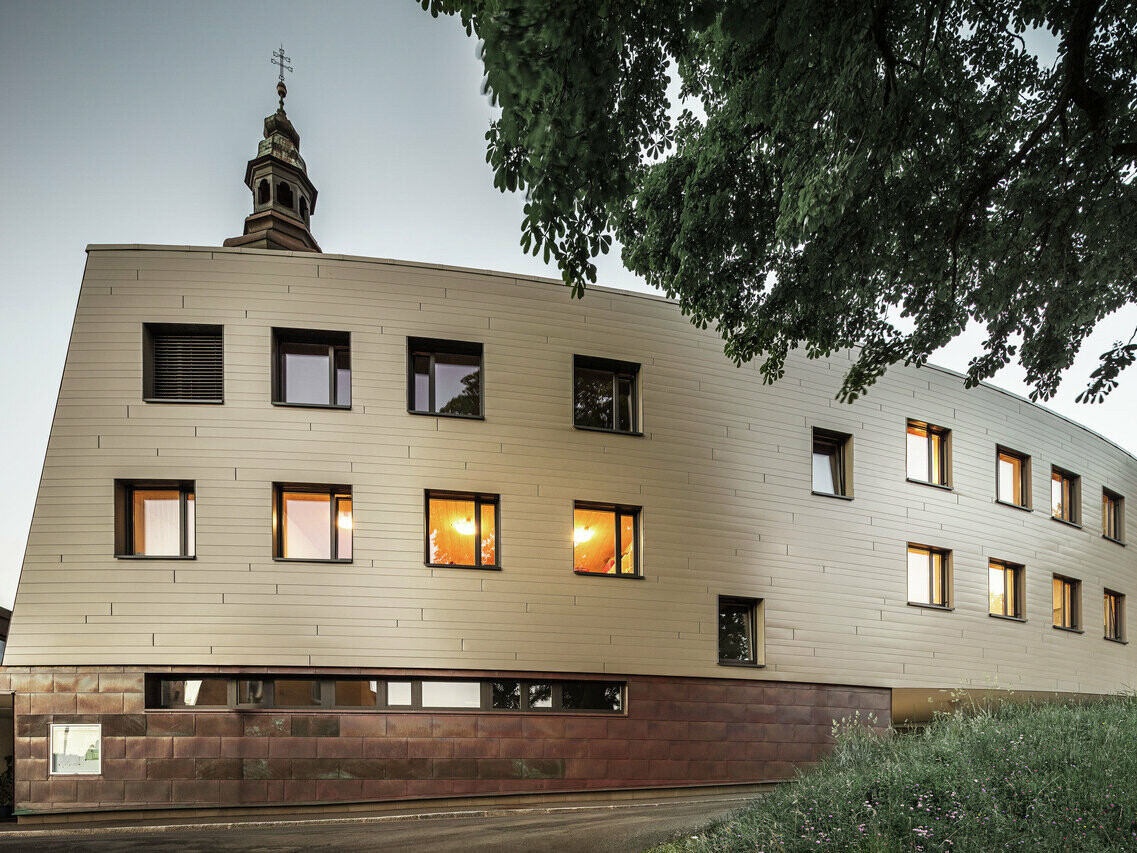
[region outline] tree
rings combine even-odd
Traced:
[[[974,320],[986,327],[986,341],[967,369],[971,386],[1018,358],[1036,398],[1049,398],[1095,323],[1135,299],[1137,276],[1131,254],[1137,243],[1137,4],[1120,0],[873,0],[419,0],[433,14],[456,14],[480,42],[485,88],[502,111],[486,135],[497,187],[526,192],[521,247],[556,263],[578,297],[597,274],[592,260],[619,239],[625,265],[671,296],[699,327],[715,326],[737,364],[761,355],[764,380],[780,377],[788,351],[800,345],[811,358],[859,345],[839,396],[854,400],[893,363],[920,364]],[[1080,400],[1101,400],[1137,355],[1134,338],[1106,352]],[[690,109],[673,116],[668,90],[675,84]],[[1038,55],[1037,43],[1057,47],[1055,58]]]

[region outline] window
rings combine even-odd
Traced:
[[[101,724],[51,724],[50,729],[50,744],[51,750],[50,773],[54,775],[97,775],[101,773]]]
[[[1056,519],[1075,525],[1080,524],[1080,477],[1058,468],[1052,468],[1052,516]]]
[[[182,707],[186,708],[205,707],[225,707],[229,705],[230,699],[228,691],[230,682],[227,678],[216,678],[205,677],[198,679],[178,679],[162,681],[161,690],[161,702],[164,707]]]
[[[950,482],[949,468],[950,430],[917,421],[909,420],[907,424],[907,479],[935,485],[948,486]]]
[[[1102,536],[1119,543],[1124,543],[1124,497],[1107,489],[1103,488],[1102,499]]]
[[[283,708],[325,711],[343,708],[381,712],[433,710],[437,709],[479,711],[618,713],[623,712],[626,686],[623,682],[580,680],[535,681],[505,678],[491,679],[427,679],[387,680],[341,675],[323,679],[268,675],[252,678],[241,676],[215,676],[198,680],[158,675],[146,677],[147,708],[195,708],[201,711],[209,710]]]
[[[989,563],[989,613],[993,615],[1020,619],[1024,618],[1023,600],[1023,582],[1024,570],[1022,566],[992,559]]]
[[[282,181],[277,184],[277,203],[286,208],[292,209],[294,204],[294,196],[290,185]]]
[[[1125,618],[1124,602],[1125,596],[1119,593],[1106,589],[1104,593],[1104,638],[1121,642],[1125,642],[1125,632],[1124,628]]]
[[[1022,508],[1030,508],[1029,457],[1006,449],[998,448],[996,471],[997,501]]]
[[[353,512],[351,486],[297,485],[275,484],[274,489],[274,557],[278,559],[317,560],[349,562],[352,558]]]
[[[425,563],[434,566],[453,566],[477,568],[499,568],[498,529],[498,496],[430,491],[426,493],[426,514],[427,530]]]
[[[907,551],[908,563],[908,598],[910,604],[938,606],[946,608],[950,606],[950,551],[918,545],[909,544]]]
[[[578,573],[630,577],[640,577],[639,540],[639,528],[640,508],[634,507],[577,502],[574,507],[574,570]]]
[[[195,504],[194,483],[190,481],[137,481],[115,480],[115,554],[119,557],[193,558],[195,554]]]
[[[720,596],[718,600],[718,663],[726,665],[762,665],[764,657],[761,652],[760,643],[762,628],[760,616],[762,602],[758,599]]]
[[[222,327],[218,325],[199,325],[148,323],[143,325],[143,399],[148,402],[223,403],[223,348]]]
[[[351,379],[350,334],[346,332],[288,329],[273,329],[273,402],[277,404],[342,408],[351,408]]]
[[[1081,630],[1081,624],[1080,581],[1066,577],[1054,575],[1053,580],[1053,627],[1071,630]]]
[[[483,344],[476,343],[416,338],[408,338],[408,410],[413,413],[479,418],[484,415],[482,382],[483,364]]]
[[[582,428],[635,434],[639,432],[638,380],[640,365],[633,363],[574,355],[574,426]]]
[[[852,435],[814,428],[812,448],[812,491],[816,494],[848,497],[852,497]]]

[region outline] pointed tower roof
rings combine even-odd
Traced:
[[[245,219],[243,236],[226,239],[222,245],[293,251],[322,252],[310,231],[310,218],[314,211],[318,193],[308,177],[305,163],[299,152],[300,136],[284,111],[284,101],[287,91],[283,77],[285,70],[292,70],[282,48],[274,56],[274,63],[280,66],[280,75],[277,85],[279,104],[277,111],[264,119],[264,138],[259,142],[257,155],[247,165],[244,181],[253,194],[253,212]]]

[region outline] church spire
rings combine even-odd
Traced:
[[[257,156],[248,162],[245,175],[245,183],[253,193],[253,212],[245,219],[243,236],[225,239],[224,245],[281,250],[321,252],[320,248],[310,231],[310,218],[315,208],[317,192],[307,175],[306,166],[299,152],[300,137],[285,113],[284,100],[287,94],[283,72],[293,70],[282,46],[273,55],[272,63],[280,68],[277,89],[279,105],[275,113],[265,118],[263,140],[259,143]]]

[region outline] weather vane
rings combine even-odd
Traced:
[[[292,66],[287,64],[291,62],[291,58],[285,55],[282,44],[278,51],[273,52],[272,57],[272,64],[279,66],[279,77],[277,88],[279,99],[279,108],[283,110],[284,97],[286,96],[287,92],[284,80],[284,71],[293,72]]]

